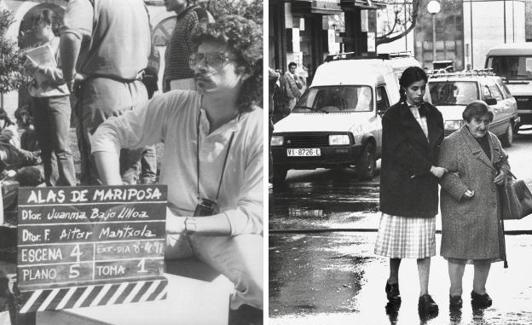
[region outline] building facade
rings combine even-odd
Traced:
[[[436,24],[435,43],[432,34],[432,17],[427,10],[427,5],[430,0],[423,0],[419,9],[417,22],[414,35],[415,43],[415,56],[425,67],[432,68],[432,61],[450,60],[454,62],[454,69],[459,70],[467,68],[484,68],[486,52],[492,47],[507,43],[525,42],[525,0],[439,0],[442,9],[435,17]],[[434,43],[436,48],[436,58],[433,57],[433,49]]]
[[[376,19],[375,10],[381,5],[375,1],[361,0],[323,0],[319,1],[303,0],[269,0],[269,67],[285,71],[289,62],[295,62],[300,67],[304,66],[311,80],[312,74],[328,54],[342,52],[356,52],[361,54],[375,52]]]

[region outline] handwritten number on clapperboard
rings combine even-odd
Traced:
[[[145,273],[148,271],[145,268],[145,259],[142,259],[138,264],[137,266],[141,269],[137,272],[140,273]]]
[[[82,254],[80,250],[79,244],[77,244],[72,251],[70,255],[71,256],[76,258],[78,264],[74,264],[70,266],[70,269],[69,278],[77,278],[80,274],[79,270],[80,264],[79,265],[80,259],[80,257]]]
[[[76,261],[78,264],[80,261],[80,256],[83,254],[80,251],[80,249],[79,244],[77,244],[72,251],[70,256],[74,257],[75,256],[77,260]]]
[[[80,274],[79,270],[80,264],[72,264],[74,265],[70,265],[70,269],[69,278],[77,278]]]

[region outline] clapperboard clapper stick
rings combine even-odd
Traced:
[[[167,280],[164,276],[165,221],[167,198],[167,187],[162,185],[139,185],[135,186],[113,186],[20,188],[18,197],[17,262],[17,313],[20,318],[35,322],[35,312],[39,311],[89,307],[105,305],[133,303],[166,299],[167,291]]]

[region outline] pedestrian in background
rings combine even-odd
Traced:
[[[499,139],[487,129],[494,118],[486,103],[476,100],[466,107],[462,114],[465,124],[462,128],[445,139],[441,146],[439,164],[450,172],[441,178],[441,197],[442,233],[441,254],[448,262],[448,269],[450,281],[450,310],[459,310],[462,306],[462,280],[466,263],[472,263],[474,267],[473,289],[470,294],[473,308],[486,308],[492,305],[492,300],[486,291],[486,284],[492,262],[504,260],[505,250],[502,230],[500,224],[501,214],[498,185],[503,185],[509,174],[510,168],[507,155],[503,149]]]
[[[263,267],[262,263],[263,223],[262,209],[263,201],[263,112],[259,106],[262,99],[262,27],[245,18],[228,15],[215,23],[201,26],[193,37],[196,49],[188,61],[194,73],[198,91],[177,90],[155,97],[147,103],[114,119],[106,120],[93,137],[93,150],[101,177],[105,184],[118,184],[117,147],[138,148],[161,141],[165,142],[165,154],[161,163],[161,184],[168,184],[167,239],[166,258],[179,258],[195,256],[229,278],[236,287],[230,303],[231,315],[249,315],[251,324],[262,324]]]
[[[286,93],[289,99],[289,107],[290,111],[293,109],[297,102],[297,101],[301,96],[306,86],[306,83],[303,77],[300,76],[296,73],[297,65],[295,62],[290,62],[288,66],[288,71],[286,71],[283,77],[284,79],[284,85]]]
[[[428,77],[420,67],[409,67],[403,73],[399,81],[401,100],[390,108],[383,116],[382,160],[380,190],[380,208],[382,212],[375,248],[375,254],[390,258],[390,272],[384,289],[390,303],[398,307],[401,301],[398,274],[402,258],[413,258],[417,260],[420,288],[418,308],[421,317],[434,316],[438,314],[438,307],[428,292],[431,257],[436,254],[435,234],[436,216],[438,212],[438,179],[444,175],[445,169],[437,165],[439,147],[444,137],[442,115],[435,107],[423,101]]]
[[[270,85],[270,91],[272,95],[273,103],[272,121],[274,124],[285,117],[290,114],[290,99],[288,96],[286,89],[286,82],[281,70],[275,70],[275,73],[278,77],[274,83]]]
[[[61,37],[61,53],[63,74],[68,86],[72,89],[76,88],[77,103],[75,111],[79,124],[77,130],[78,142],[81,158],[81,184],[86,185],[95,185],[99,183],[98,176],[94,163],[90,156],[91,148],[90,138],[100,124],[108,118],[134,108],[147,100],[147,91],[141,80],[143,70],[147,67],[151,46],[151,33],[147,9],[143,0],[70,0],[65,13]],[[121,172],[125,184],[136,184],[138,177],[138,165],[143,149],[133,151],[125,150],[121,153]]]
[[[268,71],[269,99],[268,110],[269,122],[268,120],[269,128],[269,136],[268,140],[269,154],[269,181],[271,185],[273,178],[273,162],[270,144],[274,129],[274,116],[275,102],[274,97],[276,89],[276,86],[281,75],[269,67]]]
[[[62,70],[57,64],[61,64],[61,59],[59,53],[59,38],[54,34],[52,27],[55,18],[53,11],[46,9],[39,12],[33,19],[32,25],[35,38],[39,41],[33,47],[48,46],[55,58],[55,63],[50,63],[43,65],[33,60],[30,55],[26,56],[25,69],[33,75],[33,80],[28,90],[32,100],[31,109],[39,146],[41,151],[41,157],[44,167],[45,182],[49,186],[75,186],[77,182],[74,164],[69,142],[69,135],[71,116],[70,92],[64,81]]]
[[[177,15],[175,28],[170,38],[165,54],[165,68],[163,78],[163,92],[175,89],[195,89],[194,74],[188,63],[188,59],[192,53],[194,45],[192,40],[192,36],[202,22],[203,24],[215,22],[212,15],[205,9],[195,4],[195,0],[164,0],[167,11],[175,11]]]

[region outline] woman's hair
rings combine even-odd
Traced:
[[[240,112],[252,111],[254,105],[262,107],[263,92],[262,87],[263,74],[262,59],[262,28],[253,21],[236,15],[227,15],[212,23],[201,23],[193,34],[193,41],[197,49],[202,42],[220,42],[226,44],[231,52],[236,56],[237,65],[243,70],[242,72],[249,75],[242,85],[237,101],[237,105]]]
[[[488,116],[490,122],[493,121],[494,116],[493,113],[489,109],[487,104],[483,101],[479,100],[475,100],[466,106],[466,107],[462,114],[463,120],[469,123],[474,118],[478,118],[478,119],[484,116]]]
[[[42,22],[48,25],[52,25],[54,21],[55,15],[53,11],[48,9],[44,9],[37,14],[33,17],[32,26],[37,26],[38,24]]]
[[[422,68],[415,66],[411,66],[404,70],[399,80],[400,88],[400,99],[402,102],[406,101],[406,90],[410,85],[414,83],[422,80],[427,82],[428,78],[427,74]]]

